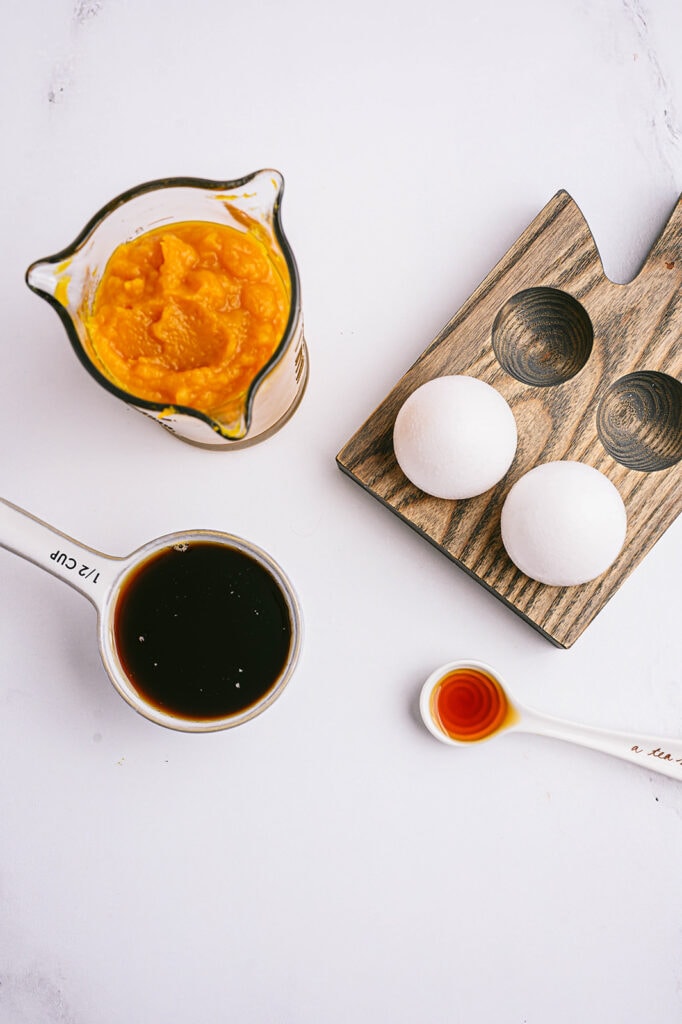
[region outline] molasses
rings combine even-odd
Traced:
[[[195,541],[175,545],[148,558],[124,584],[114,612],[114,636],[121,664],[132,685],[147,702],[170,715],[205,721],[239,715],[257,703],[275,686],[285,667],[292,646],[292,622],[288,603],[277,580],[259,561],[237,548],[215,541]]]

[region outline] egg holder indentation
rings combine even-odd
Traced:
[[[555,288],[534,287],[513,295],[500,309],[492,326],[491,339],[493,350],[502,368],[522,383],[543,387],[554,386],[564,383],[576,375],[588,361],[592,350],[594,332],[589,316],[582,305],[567,292]]]
[[[682,382],[660,371],[644,370],[625,375],[613,383],[602,398],[597,410],[597,432],[606,450],[616,461],[629,468],[645,472],[656,472],[670,468],[682,460]]]
[[[682,345],[682,199],[676,207],[636,278],[626,285],[614,284],[605,276],[598,250],[584,217],[570,196],[562,190],[552,199],[336,457],[340,468],[556,645],[569,648],[682,510]],[[604,473],[619,490],[628,514],[628,534],[619,558],[597,580],[575,587],[553,588],[529,579],[513,565],[502,545],[499,522],[503,501],[514,482],[536,465],[559,459],[583,461]],[[430,497],[411,485],[397,465],[392,448],[392,429],[398,411],[409,394],[429,379],[450,374],[472,374],[496,388],[510,404],[518,424],[519,446],[510,470],[495,488],[475,498],[454,502]]]

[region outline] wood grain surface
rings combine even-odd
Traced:
[[[556,645],[569,648],[682,510],[682,197],[635,279],[624,286],[607,280],[593,237],[579,208],[565,191],[558,192],[336,457],[339,467]],[[533,466],[557,459],[581,460],[603,472],[619,490],[628,512],[626,545],[615,563],[595,581],[575,587],[549,587],[529,579],[508,559],[500,535],[500,510],[511,485]],[[398,467],[393,453],[392,432],[396,415],[408,395],[427,380],[447,374],[470,374],[494,386],[511,405],[518,427],[518,450],[509,472],[493,490],[462,502],[432,498],[413,486]]]

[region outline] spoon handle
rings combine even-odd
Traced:
[[[518,730],[556,738],[606,753],[676,779],[682,782],[682,740],[610,731],[558,719],[525,709]]]
[[[67,583],[90,599],[97,608],[101,608],[104,598],[119,570],[118,564],[121,560],[101,553],[78,542],[4,499],[0,498],[0,546],[32,562]]]

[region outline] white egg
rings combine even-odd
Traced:
[[[404,474],[414,485],[432,496],[448,499],[466,499],[483,493],[499,482],[512,464],[517,444],[517,430],[513,413],[502,395],[488,384],[476,378],[462,375],[451,375],[433,379],[420,386],[406,400],[396,418],[393,435],[395,456]]]
[[[607,477],[591,466],[576,461],[555,461],[537,466],[518,480],[510,490],[502,508],[501,521],[502,540],[509,557],[520,570],[533,579],[552,586],[570,586],[585,583],[601,575],[612,563],[621,551],[625,539],[627,524],[626,510],[619,492]]]

